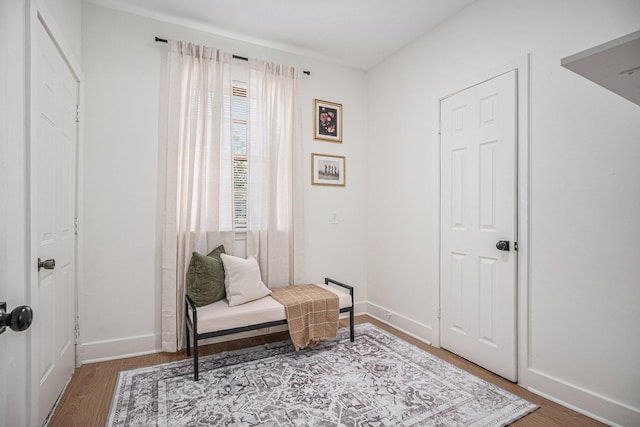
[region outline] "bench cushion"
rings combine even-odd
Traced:
[[[213,332],[269,322],[282,320],[286,319],[284,306],[277,302],[270,295],[266,297],[236,306],[230,307],[226,299],[221,300],[197,309],[198,317],[198,328],[197,333],[202,333]],[[351,307],[351,297],[349,293],[341,289],[325,285],[318,285],[336,294],[339,298],[339,306],[341,309]],[[192,320],[192,312],[188,309],[188,315]]]

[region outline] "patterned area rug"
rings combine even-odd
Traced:
[[[193,382],[192,359],[123,372],[119,376],[106,426],[432,426],[499,426],[508,424],[535,410],[537,406],[466,372],[370,324],[356,325],[356,343],[350,343],[347,329],[339,330],[337,341],[323,341],[314,348],[296,352],[289,341],[201,357],[200,381]]]

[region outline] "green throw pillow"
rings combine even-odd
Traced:
[[[220,245],[209,253],[209,254],[206,256],[215,258],[220,261],[221,261],[220,254],[226,254],[225,250],[223,245]]]
[[[224,281],[225,277],[223,265],[219,255],[224,252],[223,246],[219,246],[207,256],[194,252],[189,265],[186,278],[187,286],[187,292],[194,302],[197,307],[204,306],[225,298],[225,285]]]

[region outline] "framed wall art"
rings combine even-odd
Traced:
[[[342,142],[342,104],[340,104],[314,99],[314,139],[340,143]]]
[[[312,185],[341,186],[346,186],[346,175],[345,177],[346,170],[345,157],[325,154],[312,153]]]

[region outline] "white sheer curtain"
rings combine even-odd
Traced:
[[[249,172],[247,254],[255,256],[259,263],[263,281],[271,288],[302,283],[304,262],[303,181],[301,127],[301,112],[299,96],[300,72],[292,67],[250,59],[248,83],[249,109],[248,144]]]
[[[227,253],[234,253],[235,235],[233,228],[233,165],[232,156],[230,55],[215,49],[177,41],[169,41],[165,208],[163,226],[162,261],[162,350],[173,352],[182,346],[184,331],[184,302],[186,270],[193,250],[205,254],[220,244],[224,244]],[[300,74],[295,68],[258,61],[249,61],[248,85],[249,109],[247,144],[249,178],[247,196],[248,225],[246,232],[246,254],[255,256],[259,262],[263,281],[270,287],[279,287],[301,282],[303,271],[303,225],[301,118],[299,95]]]
[[[183,318],[186,271],[192,252],[208,253],[214,245],[226,242],[225,248],[232,248],[233,240],[228,234],[222,235],[224,229],[231,230],[232,210],[231,160],[229,103],[231,82],[229,69],[230,55],[216,49],[178,41],[169,41],[165,202],[163,229],[162,260],[162,350],[174,352],[182,345],[184,331],[184,322]]]

